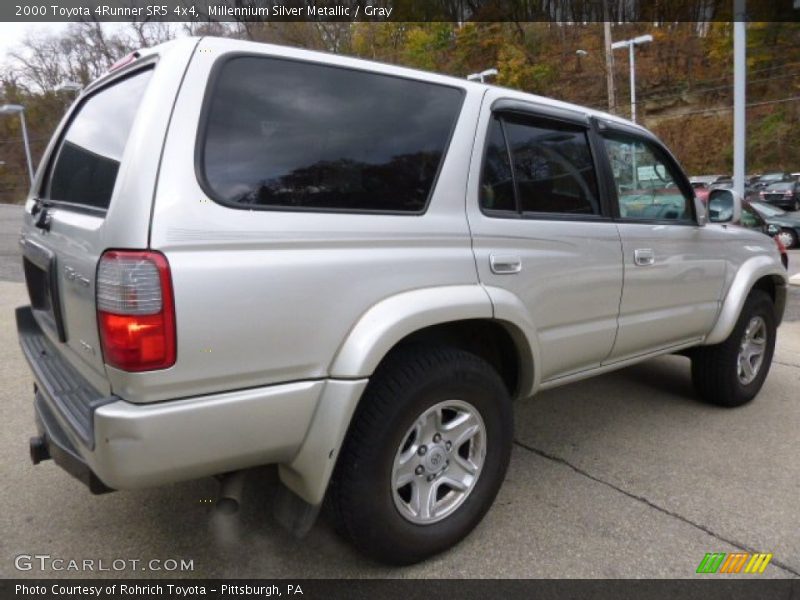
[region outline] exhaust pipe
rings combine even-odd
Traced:
[[[30,456],[33,464],[36,465],[45,460],[49,460],[51,457],[46,440],[43,436],[30,437],[29,445],[30,443]]]
[[[216,505],[216,511],[223,514],[231,515],[237,513],[240,508],[242,497],[246,472],[242,470],[224,474],[219,477],[220,483],[220,489],[218,499]]]

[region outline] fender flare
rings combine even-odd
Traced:
[[[389,350],[405,337],[426,327],[461,320],[494,318],[491,300],[482,286],[475,284],[423,288],[400,293],[381,300],[366,311],[353,327],[332,361],[329,371],[330,378],[352,379],[370,376]]]
[[[781,265],[777,264],[774,258],[766,255],[760,255],[749,259],[742,264],[729,288],[718,315],[716,323],[704,341],[702,345],[711,345],[720,343],[727,339],[733,330],[749,293],[757,281],[766,276],[772,276],[780,279],[786,286],[786,274]]]
[[[353,415],[367,385],[368,378],[390,350],[405,337],[424,328],[454,321],[496,318],[492,300],[497,297],[499,309],[497,318],[510,333],[520,352],[521,367],[531,366],[520,373],[520,392],[533,390],[533,353],[529,345],[531,326],[521,301],[509,292],[498,288],[485,288],[478,284],[415,289],[386,298],[369,308],[354,325],[331,363],[327,380],[301,447],[291,460],[279,466],[280,481],[310,506],[318,506],[322,502]]]

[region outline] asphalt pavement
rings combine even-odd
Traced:
[[[32,379],[16,342],[13,307],[27,303],[20,272],[4,262],[17,261],[15,211],[0,206],[0,280],[0,333],[0,469],[4,479],[0,494],[0,577],[81,577],[87,572],[41,570],[35,561],[28,572],[15,568],[18,555],[48,555],[52,558],[101,561],[107,567],[115,560],[127,561],[124,570],[95,572],[95,576],[267,578],[344,577],[516,577],[523,578],[692,577],[706,552],[759,551],[775,555],[764,574],[750,577],[800,577],[800,443],[800,320],[786,322],[779,331],[776,359],[761,394],[748,406],[732,410],[706,406],[694,398],[687,359],[670,355],[603,376],[542,393],[516,406],[516,440],[509,472],[495,505],[472,535],[457,547],[421,564],[401,569],[381,566],[355,552],[337,537],[328,518],[322,518],[304,540],[292,539],[271,518],[276,476],[272,468],[251,471],[240,515],[223,519],[212,510],[217,483],[209,478],[157,488],[94,496],[50,461],[32,467],[26,440],[33,434]],[[192,571],[141,570],[150,561],[192,561]],[[789,312],[800,319],[800,300],[793,294]],[[800,264],[800,251],[789,260]]]

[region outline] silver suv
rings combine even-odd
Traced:
[[[31,305],[17,310],[19,337],[35,378],[36,435],[30,442],[34,464],[50,457],[96,492],[151,486],[277,463],[282,484],[281,520],[299,533],[309,528],[324,500],[330,503],[345,535],[370,556],[392,563],[411,563],[448,548],[469,533],[489,509],[506,473],[513,437],[512,400],[660,355],[683,352],[692,359],[692,377],[700,398],[724,406],[744,405],[758,393],[769,369],[786,295],[786,274],[771,238],[726,224],[709,224],[686,176],[666,148],[648,130],[622,119],[558,101],[444,76],[316,52],[216,38],[186,38],[131,55],[86,89],[58,127],[40,166],[26,209],[21,241]]]

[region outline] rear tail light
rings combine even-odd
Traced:
[[[174,364],[176,357],[176,339],[173,297],[169,264],[162,254],[149,251],[107,251],[100,259],[97,278],[97,308],[99,329],[104,361],[110,366],[123,370],[136,372],[168,368]]]

